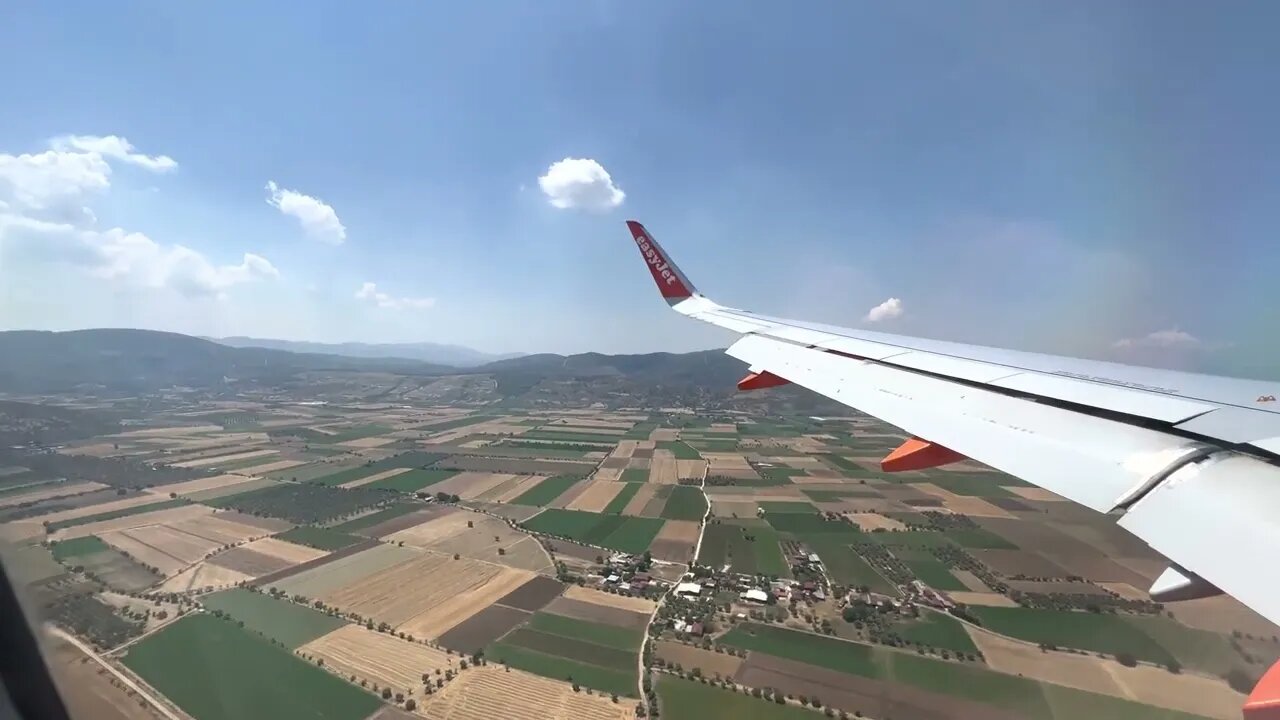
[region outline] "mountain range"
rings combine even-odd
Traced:
[[[238,348],[258,348],[280,350],[298,353],[325,354],[359,358],[392,358],[417,360],[429,363],[459,367],[474,367],[495,361],[519,357],[521,353],[494,354],[486,353],[462,346],[426,342],[378,344],[353,342],[331,343],[254,338],[239,336],[220,338],[203,338],[220,344]]]

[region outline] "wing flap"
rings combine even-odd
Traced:
[[[1202,446],[1174,436],[1023,399],[883,365],[786,343],[757,335],[747,335],[728,349],[728,354],[830,398],[880,418],[916,436],[939,443],[959,453],[1026,480],[1100,512],[1113,510],[1152,478],[1185,457],[1204,453]]]

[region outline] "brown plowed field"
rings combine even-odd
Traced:
[[[656,450],[650,466],[648,482],[659,484],[676,484],[678,477],[678,466],[673,454],[666,450]]]
[[[678,460],[676,462],[676,470],[678,478],[682,480],[689,479],[700,480],[704,475],[708,465],[707,461],[699,459],[697,460]]]
[[[431,486],[432,491],[458,495],[464,499],[472,499],[501,484],[517,476],[516,474],[491,472],[463,472]]]
[[[900,683],[865,678],[752,651],[737,673],[735,681],[751,687],[773,687],[786,694],[817,696],[828,706],[877,718],[910,718],[914,720],[968,720],[972,718],[987,720],[1013,720],[1021,716],[992,706],[917,689]]]
[[[326,551],[273,538],[263,538],[246,544],[240,547],[271,556],[282,560],[291,565],[308,562],[328,555]]]
[[[745,660],[734,655],[720,653],[681,643],[660,640],[655,643],[655,655],[667,663],[679,663],[684,671],[690,671],[694,668],[699,668],[703,676],[710,678],[732,678]]]
[[[524,459],[520,458],[490,458],[466,455],[456,455],[437,463],[437,467],[464,470],[501,473],[554,475],[567,474],[576,474],[585,475],[594,467],[594,463]],[[430,446],[423,446],[423,451],[430,451]]]
[[[616,483],[620,481],[623,468],[619,467],[615,468],[608,468],[601,466],[591,478],[594,480],[612,483]]]
[[[553,600],[561,595],[565,588],[564,584],[551,578],[539,576],[533,578],[511,592],[497,599],[496,603],[518,609],[533,612],[541,609]]]
[[[245,547],[237,547],[216,555],[207,561],[210,564],[236,571],[251,577],[257,577],[281,570],[294,564],[279,558],[249,549]]]
[[[699,522],[684,520],[669,520],[663,526],[656,537],[657,540],[679,541],[691,544],[696,543],[700,533],[701,527]]]
[[[478,569],[470,571],[470,577],[459,572],[456,578],[443,581],[435,577],[433,585],[446,587],[445,593],[434,589],[426,595],[430,601],[426,609],[397,627],[401,631],[420,637],[434,638],[463,622],[528,580],[533,574],[527,571],[501,568],[499,574],[486,576],[484,580],[476,580],[482,573]],[[464,559],[452,563],[469,562]],[[489,570],[495,566],[484,566]]]
[[[643,629],[648,625],[649,614],[563,597],[559,597],[550,603],[544,611],[577,619],[634,629]]]
[[[600,557],[604,554],[602,550],[565,540],[546,538],[545,541],[552,552],[558,557],[567,557],[594,563],[595,558]]]
[[[320,637],[298,648],[298,653],[324,659],[327,666],[345,679],[355,674],[357,681],[366,680],[381,687],[390,687],[394,691],[421,697],[421,674],[450,668],[453,659],[444,652],[419,643],[411,643],[388,634],[371,631],[360,625],[349,624]]]
[[[607,696],[574,692],[568,684],[516,670],[506,671],[495,664],[465,671],[425,704],[422,714],[430,720],[490,720],[497,717],[506,720],[628,720],[633,717],[634,704],[624,703],[613,704]]]
[[[686,542],[655,539],[648,548],[653,558],[675,563],[688,563],[693,553],[694,545]]]
[[[593,512],[601,512],[609,503],[625,486],[621,483],[604,481],[596,479],[586,481],[584,490],[571,502],[566,505],[566,509]]]
[[[445,647],[460,653],[471,654],[484,648],[530,618],[533,613],[498,604],[493,604],[439,636],[436,641]]]

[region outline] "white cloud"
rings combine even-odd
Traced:
[[[64,151],[73,150],[116,159],[156,172],[166,172],[176,169],[179,165],[171,157],[163,155],[151,156],[135,152],[135,148],[127,139],[117,136],[81,136],[72,135],[55,138],[51,143],[55,150]]]
[[[895,297],[890,298],[870,309],[864,319],[865,321],[875,323],[894,319],[900,317],[904,311],[902,303],[900,299]]]
[[[615,185],[609,173],[595,160],[583,158],[566,158],[552,164],[544,175],[538,178],[538,184],[552,206],[562,209],[579,209],[602,212],[618,207],[625,200],[625,193]]]
[[[92,210],[84,204],[90,196],[110,191],[112,166],[108,159],[136,165],[154,172],[164,172],[178,167],[172,158],[139,154],[126,139],[114,136],[62,136],[49,142],[52,149],[33,154],[14,155],[0,153],[0,251],[6,261],[1,266],[12,272],[21,272],[26,263],[50,263],[83,269],[91,276],[132,287],[172,290],[188,296],[219,296],[229,287],[279,276],[278,270],[264,257],[246,252],[238,264],[217,265],[197,250],[179,244],[163,245],[142,234],[118,228],[99,230]]]
[[[281,213],[295,217],[300,223],[306,233],[316,239],[335,245],[343,243],[346,238],[346,229],[331,206],[317,198],[288,189],[281,189],[275,181],[268,181],[266,188],[270,194],[267,203],[278,209]]]
[[[427,309],[435,306],[435,298],[396,297],[378,290],[375,282],[364,282],[354,295],[355,299],[366,301],[376,304],[380,308],[395,310],[410,309]]]
[[[1169,348],[1188,349],[1204,347],[1203,341],[1187,332],[1175,328],[1166,330],[1156,331],[1137,338],[1123,338],[1112,344],[1115,348]]]

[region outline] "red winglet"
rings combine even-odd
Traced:
[[[648,266],[653,277],[663,297],[671,304],[689,298],[696,292],[691,283],[674,264],[642,224],[637,221],[629,220],[627,225]]]
[[[1243,707],[1243,717],[1247,720],[1280,720],[1280,661],[1271,666],[1258,682]]]
[[[763,389],[789,384],[790,381],[767,371],[757,372],[750,373],[737,383],[738,390],[743,391]]]
[[[962,455],[943,446],[916,438],[910,438],[881,461],[881,469],[886,472],[894,472],[929,469],[965,460],[966,456]]]

